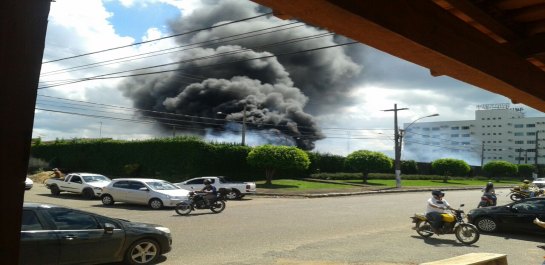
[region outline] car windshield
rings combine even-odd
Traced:
[[[110,179],[104,176],[100,175],[86,175],[88,176],[83,176],[84,181],[88,183],[90,182],[107,181],[111,181]]]
[[[155,190],[171,190],[180,189],[180,188],[171,183],[164,181],[148,181],[150,182],[145,182],[149,187]]]

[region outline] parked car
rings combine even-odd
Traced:
[[[26,177],[25,184],[25,190],[30,190],[33,186],[33,180],[28,177]]]
[[[101,197],[103,205],[112,205],[116,202],[122,202],[148,205],[153,209],[160,209],[166,206],[173,207],[180,202],[188,199],[189,191],[178,187],[171,183],[163,180],[157,179],[131,178],[114,179],[108,186],[104,187]]]
[[[539,189],[545,188],[545,178],[536,178],[532,183],[539,188],[541,188]]]
[[[118,262],[123,261],[128,264],[156,264],[157,258],[171,250],[172,239],[169,228],[159,225],[139,223],[135,223],[125,220],[111,218],[89,212],[49,204],[33,203],[23,203],[20,249],[20,264],[94,264]]]
[[[495,232],[501,230],[526,232],[537,233],[545,233],[545,229],[541,228],[532,222],[536,219],[545,220],[545,197],[539,197],[537,198],[533,198],[525,199],[502,206],[496,206],[480,208],[469,211],[467,216],[469,221],[470,222],[477,226],[480,231],[487,232]]]
[[[46,187],[50,190],[52,195],[57,196],[62,192],[68,192],[81,194],[84,198],[88,199],[92,199],[100,196],[102,192],[102,188],[110,183],[112,181],[107,177],[99,174],[89,173],[70,173],[63,178],[65,179],[55,178],[46,179],[45,183]]]
[[[240,199],[249,194],[256,194],[256,186],[255,182],[230,182],[226,181],[224,177],[220,176],[205,176],[187,180],[179,183],[174,183],[179,187],[190,190],[201,190],[204,186],[204,180],[206,179],[210,180],[212,184],[218,189],[224,188],[230,192],[226,196],[227,199]]]

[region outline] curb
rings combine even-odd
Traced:
[[[439,189],[444,191],[465,190],[481,190],[481,187],[460,187],[456,188],[455,187],[451,188],[427,188],[399,190],[395,188],[386,190],[376,190],[356,192],[343,192],[321,193],[308,193],[294,194],[272,193],[262,193],[258,192],[250,196],[274,197],[295,198],[312,198],[335,197],[347,196],[368,195],[372,195],[388,193],[418,192],[423,192],[435,190]],[[509,188],[512,186],[500,186],[496,188]]]

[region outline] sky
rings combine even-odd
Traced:
[[[507,98],[444,76],[432,77],[429,70],[346,38],[297,21],[282,20],[266,14],[271,11],[248,0],[58,0],[51,5],[35,115],[33,137],[45,140],[85,138],[107,138],[133,140],[178,136],[186,134],[197,135],[208,141],[240,143],[243,117],[247,121],[246,144],[253,146],[267,143],[296,145],[308,150],[345,156],[354,151],[363,149],[382,152],[393,158],[394,113],[385,111],[396,107],[409,109],[398,112],[399,124],[409,123],[421,117],[436,113],[440,116],[421,119],[426,122],[472,120],[478,104],[511,103]],[[527,117],[544,116],[541,112],[520,104],[512,107],[524,107]]]

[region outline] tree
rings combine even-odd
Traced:
[[[532,178],[532,174],[536,172],[536,169],[535,165],[529,164],[521,164],[517,165],[518,172],[518,176],[521,180],[526,179]]]
[[[283,146],[264,145],[253,148],[248,154],[247,159],[248,164],[265,170],[266,180],[265,184],[270,185],[275,174],[276,170],[288,170],[290,169],[305,170],[310,166],[310,161],[307,153],[302,150],[295,147]]]
[[[489,175],[489,177],[494,178],[498,182],[500,177],[508,177],[517,174],[518,170],[517,165],[511,163],[506,161],[490,161],[483,166],[483,171]]]
[[[418,173],[418,167],[416,161],[412,160],[403,160],[405,161],[401,161],[401,172],[405,173],[406,174],[414,174]]]
[[[393,164],[391,159],[385,155],[379,152],[375,152],[366,150],[358,150],[348,155],[345,161],[347,167],[362,173],[362,177],[363,183],[367,183],[368,175],[370,173],[382,172],[387,171],[392,169]]]
[[[457,159],[446,158],[442,159],[438,159],[432,162],[432,170],[437,174],[443,176],[443,182],[447,182],[449,176],[467,176],[470,170],[470,167],[465,161]]]

